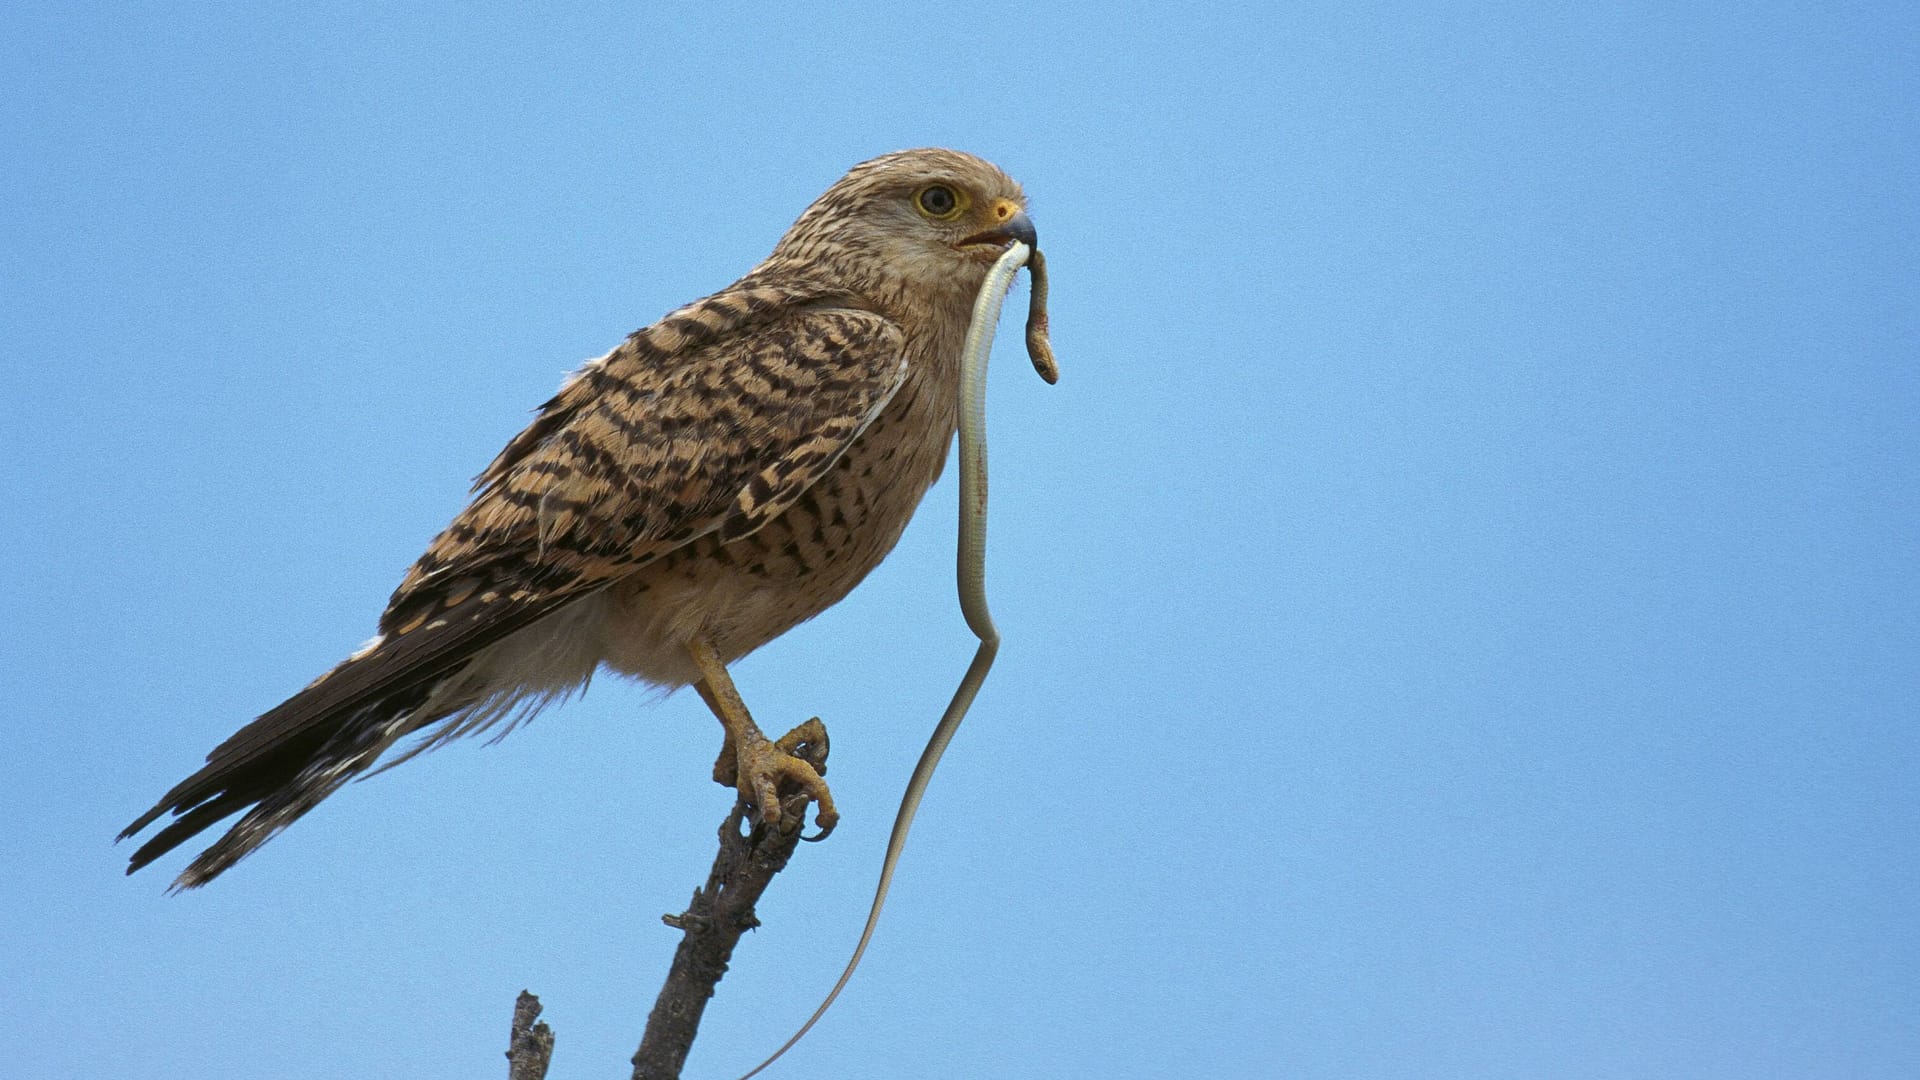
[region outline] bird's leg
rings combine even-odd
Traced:
[[[717,653],[704,638],[692,638],[686,647],[701,676],[694,687],[727,732],[713,773],[717,782],[734,787],[768,825],[780,825],[783,816],[779,788],[781,780],[790,782],[817,804],[816,821],[821,833],[809,839],[823,839],[837,824],[838,815],[830,792],[822,777],[828,744],[825,728],[817,716],[794,728],[776,742],[768,740],[754,722]]]

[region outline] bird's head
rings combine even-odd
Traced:
[[[1018,183],[994,165],[976,156],[946,149],[932,148],[895,152],[859,164],[822,194],[799,218],[778,245],[773,256],[820,263],[830,273],[851,276],[861,285],[903,285],[910,289],[964,295],[970,303],[991,264],[1016,240],[1037,246],[1035,228],[1025,212],[1026,199]]]

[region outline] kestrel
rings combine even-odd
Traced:
[[[726,730],[717,774],[771,822],[782,817],[775,785],[784,779],[812,796],[823,832],[838,820],[829,790],[798,744],[824,735],[815,722],[774,743],[754,724],[726,666],[843,599],[886,555],[942,469],[955,431],[959,356],[973,302],[992,263],[1016,241],[1036,244],[1021,186],[988,161],[952,150],[919,148],[858,164],[802,213],[767,259],[726,289],[674,311],[576,372],[477,478],[472,500],[408,571],[380,618],[377,637],[298,693],[239,730],[121,834],[126,838],[170,814],[175,816],[131,856],[129,874],[237,811],[245,814],[177,876],[176,889],[206,884],[416,733],[421,737],[388,764],[502,723],[507,730],[546,704],[574,693],[601,667],[665,688],[693,685]]]

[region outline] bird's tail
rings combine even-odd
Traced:
[[[436,694],[460,673],[457,667],[438,678],[317,715],[300,707],[303,698],[326,685],[322,680],[244,728],[211,754],[206,766],[174,788],[119,836],[125,840],[169,812],[176,818],[134,851],[127,871],[129,875],[237,811],[246,813],[186,867],[172,885],[175,891],[203,886],[272,838],[343,785],[372,766],[395,741],[457,711],[461,704],[436,700]],[[287,724],[286,716],[304,713],[298,724]]]

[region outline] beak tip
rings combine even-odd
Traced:
[[[1016,212],[1012,218],[1001,227],[998,231],[1010,238],[1024,243],[1030,248],[1037,248],[1037,231],[1031,219],[1025,212]]]

